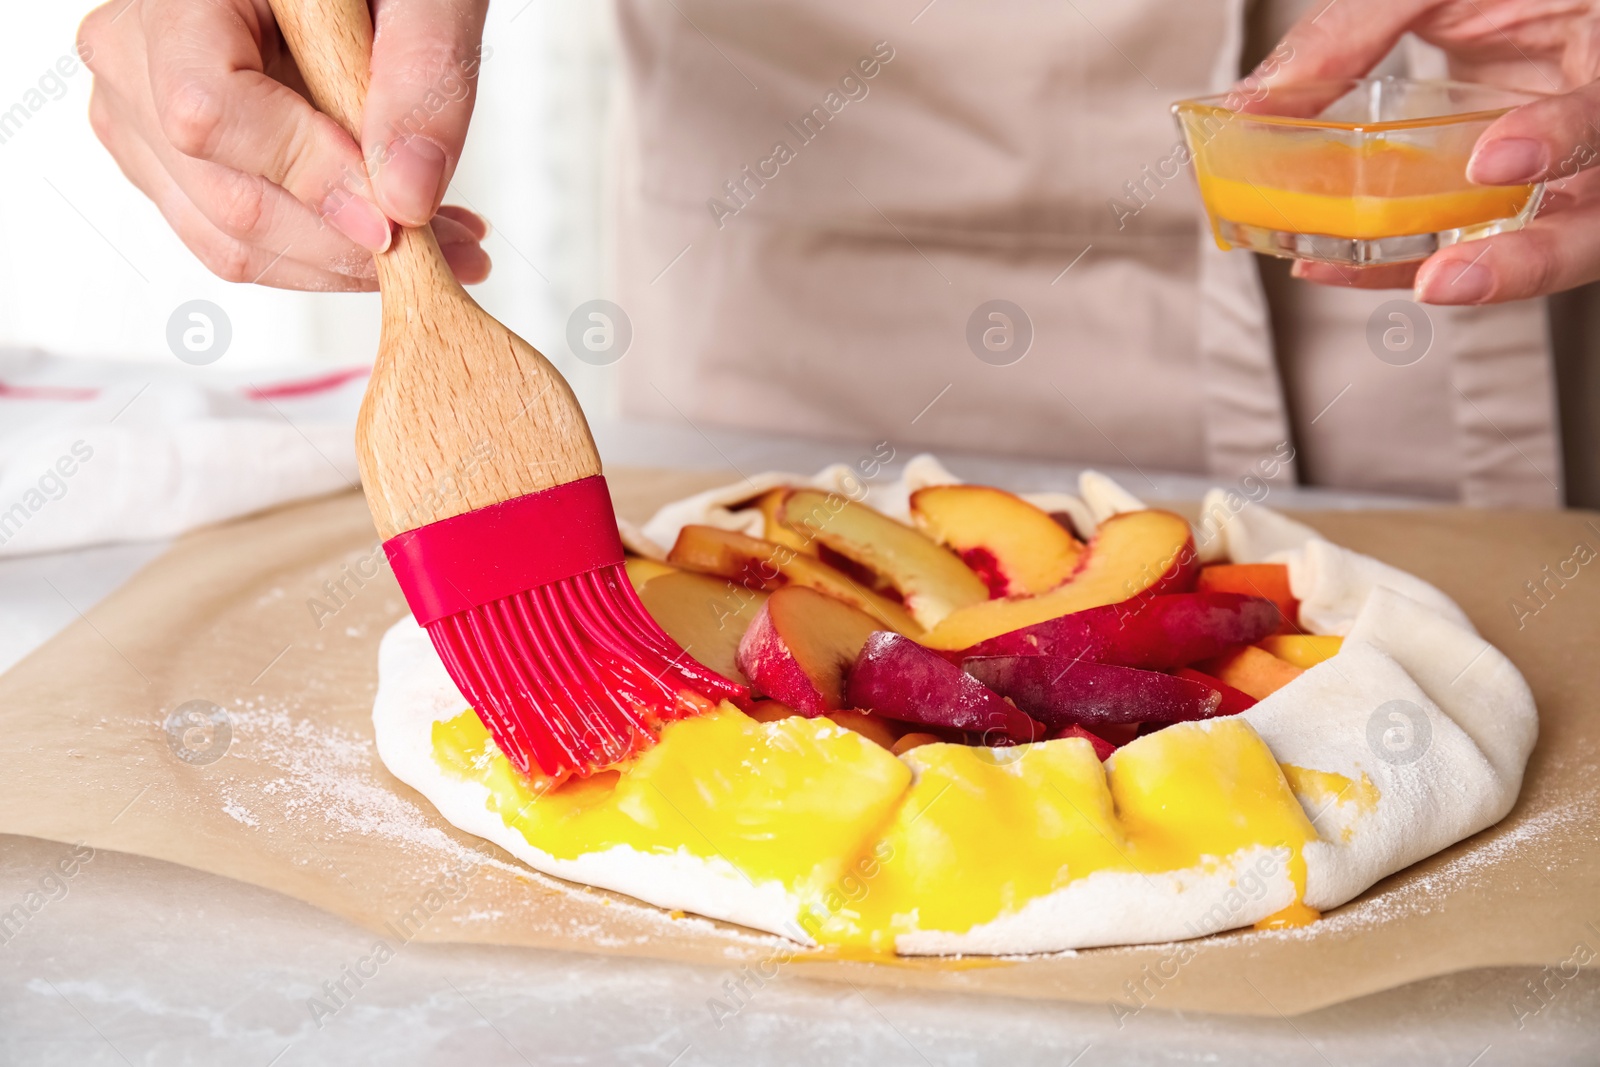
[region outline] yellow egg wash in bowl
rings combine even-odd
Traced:
[[[1538,97],[1471,84],[1379,78],[1285,86],[1239,88],[1228,94],[1182,101],[1173,108],[1217,245],[1285,257],[1362,266],[1417,260],[1448,244],[1520,229],[1536,212],[1544,187],[1535,183],[1507,186],[1474,184],[1466,174],[1478,138],[1501,115]]]
[[[1240,130],[1239,143],[1206,146],[1197,157],[1197,176],[1204,202],[1214,218],[1263,228],[1358,239],[1372,239],[1458,229],[1491,220],[1514,217],[1524,209],[1533,193],[1533,186],[1473,186],[1464,179],[1465,160],[1411,144],[1373,141],[1351,144],[1329,141],[1266,148],[1250,148],[1248,131]],[[1230,245],[1218,230],[1218,243],[1226,249]]]
[[[1230,856],[1261,848],[1283,851],[1296,901],[1262,925],[1303,923],[1317,916],[1300,902],[1306,884],[1302,846],[1317,838],[1284,774],[1250,724],[1236,718],[1179,724],[1133,741],[1102,766],[1088,741],[1073,738],[1002,749],[931,743],[899,757],[828,720],[793,717],[760,723],[727,703],[714,713],[666,725],[659,743],[626,769],[559,784],[527,778],[510,765],[471,710],[433,724],[433,757],[444,774],[487,788],[487,806],[532,847],[562,860],[622,846],[646,853],[685,853],[708,863],[727,863],[752,883],[780,882],[798,901],[794,922],[813,941],[853,953],[891,955],[897,937],[915,930],[962,934],[1100,871],[1150,876],[1176,871],[1217,869]]]

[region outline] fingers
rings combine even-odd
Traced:
[[[372,203],[361,201],[381,227],[363,245],[345,236],[353,228],[343,215],[330,218],[325,196],[321,216],[304,202],[316,199],[333,159],[340,173],[367,182],[355,141],[310,110],[304,99],[261,74],[262,60],[275,50],[266,6],[253,0],[189,0],[182,10],[171,0],[115,0],[86,17],[80,31],[81,53],[95,75],[90,111],[91,126],[129,180],[149,196],[178,235],[211,271],[229,280],[325,291],[374,288],[375,272],[369,245],[388,241],[389,223]],[[463,282],[482,281],[490,269],[489,258],[477,244],[489,230],[483,220],[463,208],[448,208],[436,220],[434,228],[447,262]]]
[[[142,0],[142,18],[148,49],[149,86],[163,137],[179,154],[258,177],[285,189],[355,243],[371,251],[385,250],[392,239],[389,221],[366,196],[370,194],[358,145],[331,119],[317,112],[305,98],[263,73],[260,40],[263,30],[251,5],[183,0]]]
[[[440,203],[460,155],[473,108],[487,0],[375,0],[375,32],[371,80],[364,112],[362,141],[379,204],[390,217],[406,225],[420,225],[430,219]]]
[[[1415,290],[1418,302],[1446,305],[1467,305],[1503,302],[1551,294],[1600,279],[1600,197],[1584,197],[1579,205],[1552,214],[1541,214],[1520,231],[1452,246],[1439,252],[1426,261],[1416,275]]]
[[[441,250],[456,277],[464,284],[478,284],[487,279],[492,267],[491,259],[476,241],[469,240],[445,243],[441,237]],[[439,220],[435,219],[434,225],[437,237]]]
[[[1270,87],[1361,77],[1370,71],[1394,46],[1410,25],[1440,0],[1386,0],[1382,3],[1363,3],[1346,0],[1313,0],[1311,8],[1290,30],[1280,44],[1252,77]]]
[[[213,226],[226,236],[325,269],[348,273],[366,271],[367,251],[324,222],[282,188],[261,176],[183,154],[167,139],[156,111],[147,62],[148,50],[141,39],[136,48],[125,48],[99,66],[91,104],[91,122],[97,134],[133,182],[154,200],[170,178]],[[123,23],[124,30],[138,24],[131,14]]]
[[[161,137],[146,138],[152,154],[190,200],[217,229],[236,240],[289,253],[297,259],[338,269],[345,262],[364,266],[371,255],[368,249],[331,225],[337,218],[321,219],[283,187],[257,174],[186,156]],[[383,219],[381,233],[388,235],[388,221]]]
[[[1591,82],[1572,92],[1527,104],[1502,116],[1481,135],[1467,166],[1468,179],[1480,184],[1518,184],[1570,178],[1600,158],[1594,146],[1600,139],[1600,83]]]
[[[1417,301],[1437,305],[1474,305],[1505,302],[1547,295],[1600,279],[1600,168],[1594,168],[1550,188],[1540,214],[1519,231],[1453,245],[1434,254],[1422,263],[1358,269],[1297,261],[1291,270],[1295,277],[1326,284],[1360,288],[1400,288],[1410,283]]]
[[[1292,264],[1291,275],[1295,278],[1333,286],[1364,289],[1410,289],[1419,266],[1416,262],[1365,267],[1353,267],[1307,261],[1297,261]]]
[[[439,222],[447,219],[460,225],[471,235],[473,239],[480,242],[488,236],[489,228],[487,221],[475,212],[455,205],[442,205],[434,219],[436,237],[439,233]]]
[[[376,289],[375,271],[369,276],[350,271],[327,270],[261,247],[248,244],[219,231],[194,205],[170,179],[163,183],[158,177],[152,199],[180,239],[212,273],[227,281],[290,289],[331,292],[362,291]]]
[[[371,254],[319,225],[311,213],[282,190],[270,186],[283,211],[271,226],[246,234],[231,233],[216,224],[213,212],[202,210],[182,183],[176,180],[153,146],[135,135],[135,124],[120,117],[115,101],[97,86],[90,103],[91,123],[130,181],[153,201],[176,234],[209,270],[226,280],[317,291],[354,291],[375,289],[376,277]],[[483,281],[491,265],[477,242],[488,227],[477,215],[463,208],[448,207],[432,223],[446,259],[462,282],[470,284]],[[302,244],[284,238],[293,231],[296,213],[304,223]],[[215,167],[189,160],[194,167]]]
[[[1591,170],[1566,183],[1565,188],[1551,196],[1544,211],[1520,231],[1457,244],[1436,253],[1424,262],[1365,268],[1355,268],[1296,261],[1291,270],[1294,277],[1324,284],[1367,289],[1412,287],[1416,301],[1437,305],[1474,305],[1505,302],[1547,295],[1600,279],[1600,170]]]
[[[328,291],[350,291],[376,288],[376,278],[369,254],[350,246],[367,264],[364,272],[357,261],[342,271],[331,270],[265,247],[240,240],[221,231],[200,211],[159,160],[149,144],[129,134],[127,125],[116,120],[106,95],[97,90],[91,101],[91,118],[97,133],[107,142],[124,174],[154,203],[176,235],[209,270],[226,281],[253,282],[276,287]]]

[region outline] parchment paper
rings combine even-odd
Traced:
[[[621,896],[560,882],[527,870],[495,847],[452,829],[420,796],[388,775],[375,754],[370,719],[380,635],[405,610],[359,494],[342,494],[191,534],[78,621],[0,678],[0,831],[154,856],[279,890],[361,923],[393,947],[405,940],[485,942],[667,959],[732,968],[785,958],[779,939],[690,916],[674,917]],[[1180,945],[1098,950],[1013,960],[910,960],[880,964],[802,955],[783,965],[815,978],[1137,1006],[1128,982],[1159,1008],[1261,1015],[1294,1014],[1441,973],[1491,965],[1570,965],[1600,953],[1600,622],[1600,562],[1571,563],[1580,542],[1600,552],[1600,518],[1590,513],[1428,511],[1298,513],[1336,542],[1391,562],[1441,586],[1525,673],[1539,701],[1541,733],[1517,807],[1503,823],[1381,883],[1317,924],[1295,931],[1222,935]],[[722,481],[716,475],[634,470],[609,472],[620,513],[638,522],[664,502]],[[172,712],[197,699],[223,708],[220,727],[165,726]],[[1528,582],[1543,583],[1542,602],[1528,597]]]

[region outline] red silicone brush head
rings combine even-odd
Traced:
[[[582,776],[623,761],[652,744],[662,723],[707,711],[721,698],[742,695],[744,689],[693,660],[648,616],[620,565],[613,565],[508,597],[434,622],[426,628],[449,673],[506,754],[525,773],[533,762],[547,775],[566,773]]]
[[[390,539],[384,545],[406,597],[452,678],[509,759],[527,774],[535,764],[548,777],[585,776],[623,761],[652,744],[662,724],[711,709],[720,699],[746,697],[747,689],[697,662],[656,624],[641,604],[622,566],[623,552],[603,479],[596,476],[445,520]]]

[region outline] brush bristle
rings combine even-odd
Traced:
[[[704,712],[724,698],[744,696],[748,690],[692,659],[646,612],[620,564],[606,566],[438,619],[426,628],[452,679],[475,709],[505,755],[526,774],[536,765],[546,776],[585,776],[628,759],[651,744],[663,723]]]

